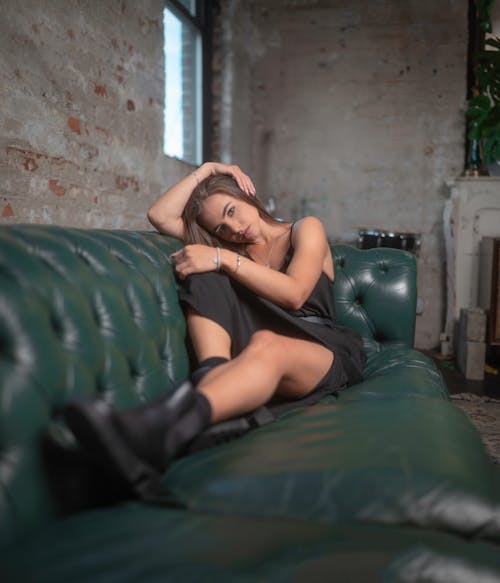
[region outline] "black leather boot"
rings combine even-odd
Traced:
[[[161,473],[167,468],[169,462],[186,448],[190,442],[210,424],[211,410],[209,402],[204,395],[193,389],[191,383],[186,382],[172,394],[128,410],[117,410],[99,397],[75,400],[68,404],[65,410],[66,422],[83,448],[93,455],[110,464],[135,492],[142,495],[155,490]]]

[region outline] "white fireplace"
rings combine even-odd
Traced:
[[[478,306],[480,284],[480,242],[483,237],[500,237],[500,177],[461,177],[447,183],[450,195],[445,204],[444,215],[444,230],[446,254],[446,274],[447,308],[444,334],[453,340],[461,308],[473,308]]]

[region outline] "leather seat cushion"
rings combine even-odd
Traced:
[[[447,387],[440,372],[430,358],[418,351],[405,348],[386,348],[381,351],[369,354],[364,371],[365,378],[364,382],[358,384],[341,393],[341,400],[344,402],[365,399],[381,398],[401,396],[415,396],[435,398],[449,400]]]
[[[234,442],[177,460],[164,477],[165,484],[177,502],[194,510],[265,517],[282,517],[338,523],[354,521],[417,525],[467,535],[500,538],[500,473],[487,456],[479,435],[463,412],[447,400],[406,397],[352,402],[323,403],[289,413],[276,422],[254,431]]]
[[[32,583],[135,581],[211,581],[236,583],[263,580],[276,582],[325,580],[367,582],[384,579],[388,581],[417,580],[407,577],[424,569],[429,581],[451,581],[457,571],[468,580],[493,580],[500,570],[500,555],[497,547],[488,543],[467,542],[446,534],[417,529],[379,525],[333,525],[301,521],[229,516],[214,516],[130,503],[125,505],[73,516],[48,526],[1,554],[2,580]]]

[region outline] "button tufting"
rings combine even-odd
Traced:
[[[185,344],[185,324],[179,304],[174,275],[165,257],[179,247],[154,232],[130,235],[128,231],[82,230],[43,225],[7,225],[0,230],[0,347],[0,393],[7,401],[0,414],[2,462],[0,468],[5,488],[0,493],[1,519],[17,516],[18,508],[34,507],[36,511],[23,515],[27,526],[35,527],[55,510],[48,488],[33,481],[41,464],[40,438],[49,427],[50,417],[63,406],[66,399],[74,396],[100,394],[108,401],[124,406],[139,403],[142,398],[171,387],[188,375],[188,357]],[[2,536],[11,530],[2,523]],[[18,483],[29,484],[28,488],[15,488]],[[12,531],[17,535],[17,517]],[[133,235],[135,245],[128,243]]]
[[[131,377],[135,377],[139,374],[135,363],[133,361],[129,360],[128,363],[129,373]]]
[[[50,318],[50,322],[53,330],[54,330],[54,332],[58,338],[62,338],[63,334],[63,327],[62,323],[59,318],[56,317],[52,314]]]

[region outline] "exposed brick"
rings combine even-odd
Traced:
[[[74,133],[81,134],[81,124],[80,120],[74,117],[69,117],[67,121],[68,126]]]
[[[14,146],[8,146],[6,149],[7,159],[6,157],[7,163],[18,169],[23,168],[28,171],[32,171],[40,169],[47,169],[52,170],[55,168],[60,168],[66,166],[70,166],[75,167],[74,163],[60,156],[51,156],[47,154]]]
[[[108,96],[107,95],[107,90],[105,86],[103,85],[94,84],[94,93],[99,96],[104,97]]]
[[[137,178],[133,176],[124,176],[118,175],[115,179],[116,188],[121,191],[124,191],[130,189],[135,192],[139,192],[139,182]]]
[[[38,169],[38,165],[33,157],[25,157],[24,160],[23,164],[25,169],[32,172]]]
[[[59,184],[59,180],[57,179],[50,179],[49,182],[49,188],[56,196],[61,197],[65,195],[66,191],[64,187]]]
[[[2,212],[2,217],[5,218],[9,218],[14,216],[14,212],[12,207],[10,203],[8,203],[3,207]]]
[[[4,201],[1,206],[0,222],[37,222],[76,226],[151,228],[145,220],[146,210],[166,187],[187,174],[190,166],[162,155],[162,107],[148,107],[149,98],[161,105],[163,93],[163,41],[162,20],[163,2],[103,2],[95,11],[87,0],[77,0],[63,3],[23,0],[22,5],[11,2],[3,3],[0,21],[0,51],[7,65],[0,87],[0,98],[4,123],[0,124],[0,179],[4,192]],[[133,117],[126,106],[129,99],[133,104]]]

